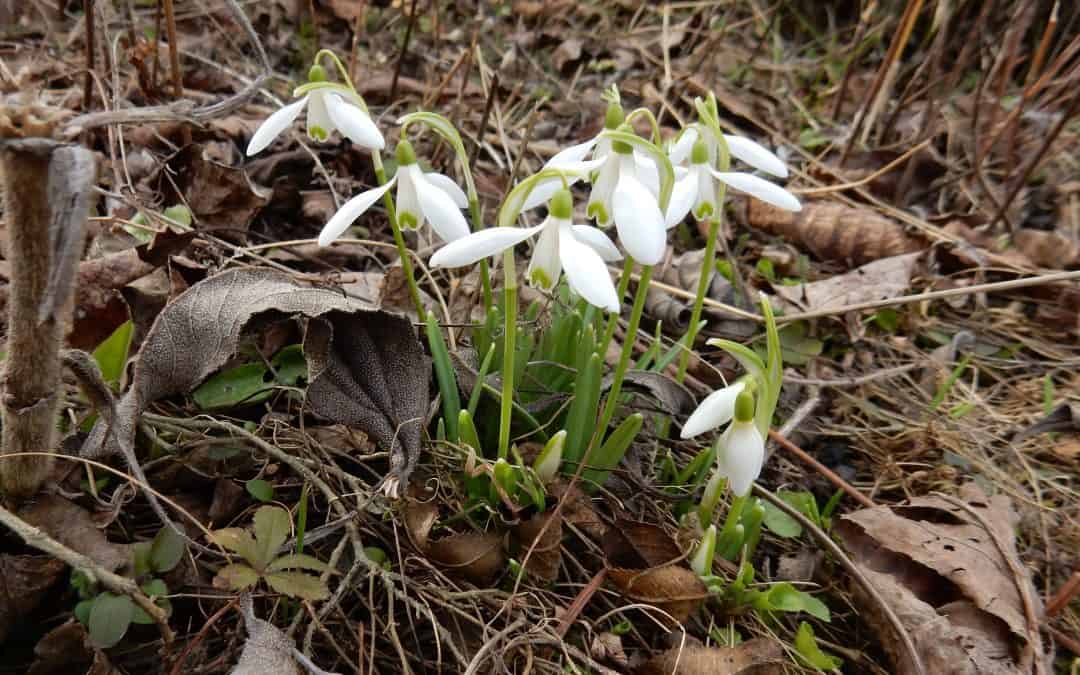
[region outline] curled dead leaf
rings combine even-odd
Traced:
[[[1034,264],[1038,266],[1053,269],[1060,269],[1072,267],[1080,264],[1080,243],[1073,239],[1057,232],[1031,229],[1021,229],[1013,235],[1013,241],[1017,249]]]
[[[795,213],[783,210],[749,197],[746,208],[746,221],[752,226],[781,237],[807,250],[820,260],[842,262],[852,266],[861,265],[875,260],[923,250],[925,243],[907,233],[901,224],[884,217],[867,208],[854,208],[840,203],[823,201],[807,201],[800,212]]]
[[[1033,661],[1041,657],[1042,646],[1037,625],[1029,625],[1027,607],[1038,617],[1042,609],[1026,568],[1019,560],[1013,533],[1019,520],[1007,496],[986,497],[970,484],[962,490],[963,501],[934,496],[917,498],[901,506],[879,506],[842,516],[835,530],[855,562],[890,604],[910,635],[928,673],[1031,673]],[[899,674],[916,672],[900,645],[898,637],[875,604],[859,594],[864,616],[877,628]]]
[[[553,512],[535,515],[516,526],[512,532],[520,548],[519,559],[524,559],[525,553],[533,546],[531,554],[525,561],[525,568],[529,573],[544,581],[550,582],[557,578],[562,558],[561,554],[562,530],[562,516],[551,523]],[[543,529],[546,524],[548,529]]]
[[[62,576],[67,566],[63,562],[49,556],[0,554],[0,646],[4,643],[11,629],[37,609],[42,600],[50,589]]]
[[[773,285],[777,295],[789,305],[802,310],[816,310],[833,309],[864,302],[893,298],[903,294],[908,287],[922,253],[917,252],[880,259],[864,265],[846,273],[818,281],[791,286]]]
[[[608,570],[608,576],[624,595],[630,600],[651,605],[666,612],[677,622],[685,622],[694,611],[709,595],[708,589],[693,570],[675,564],[642,570],[621,568],[612,568]]]
[[[675,647],[653,657],[637,671],[638,675],[749,675],[753,673],[778,672],[778,665],[785,661],[783,648],[777,641],[767,638],[755,638],[731,647],[708,647],[700,645],[688,645],[684,647]]]
[[[99,529],[91,513],[82,507],[58,495],[42,494],[18,512],[19,517],[31,525],[40,529],[62,544],[90,558],[106,569],[114,571],[126,564],[132,559],[128,545],[110,543],[104,533]]]
[[[132,385],[117,405],[114,426],[97,423],[82,447],[82,456],[97,457],[119,452],[123,443],[131,457],[136,419],[148,405],[164,397],[188,392],[227,362],[236,353],[242,337],[257,328],[296,316],[310,319],[304,347],[309,373],[308,403],[316,414],[340,423],[357,426],[391,451],[390,478],[404,484],[419,454],[421,428],[428,403],[429,363],[408,319],[371,308],[330,289],[308,287],[286,274],[266,269],[229,270],[191,286],[160,312],[145,339],[133,367]]]
[[[501,537],[493,532],[477,532],[455,533],[433,541],[429,536],[438,518],[438,507],[434,500],[410,498],[404,508],[404,518],[406,530],[411,542],[424,556],[441,566],[478,585],[489,583],[504,567],[506,560]],[[411,490],[414,496],[420,494],[418,490]]]

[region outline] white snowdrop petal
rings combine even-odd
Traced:
[[[306,96],[272,113],[256,130],[252,137],[246,150],[246,155],[251,156],[268,147],[277,136],[291,126],[309,100]]]
[[[537,183],[529,193],[523,203],[521,211],[523,212],[539,206],[549,201],[562,186],[562,182],[559,178],[555,178],[548,180],[542,180]]]
[[[468,208],[468,198],[466,194],[457,183],[447,176],[437,172],[423,174],[430,184],[431,183],[448,194],[454,202],[460,209],[464,209]]]
[[[329,140],[335,129],[335,125],[327,109],[325,92],[317,90],[311,93],[306,116],[306,131],[310,140],[317,142],[324,142]]]
[[[789,175],[786,165],[773,153],[753,140],[738,136],[724,135],[724,139],[728,146],[731,156],[738,159],[755,168],[780,178],[785,178]]]
[[[615,224],[624,248],[633,258],[643,265],[655,265],[663,259],[666,247],[666,229],[664,217],[656,200],[644,185],[632,175],[626,174],[620,176],[612,197]]]
[[[550,290],[558,283],[562,271],[562,267],[559,255],[560,241],[560,233],[559,222],[547,217],[541,225],[543,229],[534,247],[526,277],[530,284]]]
[[[395,179],[391,179],[384,185],[365,191],[350,199],[334,214],[321,231],[318,240],[319,246],[327,246],[343,234],[353,222],[376,202],[393,186]]]
[[[427,181],[417,165],[413,164],[408,167],[420,207],[425,219],[429,222],[436,233],[446,242],[451,242],[469,234],[469,229],[466,221],[460,210],[449,195],[437,187]]]
[[[385,146],[384,138],[369,115],[357,105],[346,102],[341,96],[335,93],[329,93],[324,97],[329,115],[335,127],[345,136],[354,143],[363,147],[376,150],[382,150]]]
[[[593,185],[588,204],[588,208],[591,213],[594,204],[600,204],[603,208],[603,218],[597,218],[598,224],[605,226],[609,225],[612,215],[612,196],[620,175],[619,166],[619,157],[610,156],[604,162],[600,168],[598,177]]]
[[[606,265],[598,253],[591,248],[579,242],[575,237],[569,225],[562,225],[559,240],[559,255],[571,289],[592,305],[614,312],[619,312],[619,298]]]
[[[623,256],[616,246],[602,231],[595,227],[587,225],[572,225],[572,231],[577,240],[595,250],[604,262],[614,262],[622,260]]]
[[[472,264],[484,258],[497,254],[523,241],[536,234],[540,228],[497,227],[485,229],[455,240],[442,247],[430,258],[429,265],[433,268],[441,267],[454,268]]]
[[[733,418],[736,399],[745,387],[745,383],[738,382],[713,392],[703,400],[687,420],[681,431],[681,438],[686,439],[692,438],[727,423]]]
[[[680,164],[690,158],[693,146],[698,138],[698,132],[693,128],[687,128],[677,139],[671,146],[668,155],[672,164]]]
[[[596,144],[598,139],[594,137],[588,141],[565,148],[551,157],[545,165],[545,168],[563,168],[564,166],[582,161],[588,153]]]
[[[665,218],[666,227],[670,229],[682,222],[693,206],[697,198],[698,192],[698,176],[696,172],[690,171],[681,179],[675,182]]]
[[[400,180],[397,191],[396,209],[399,223],[405,226],[402,216],[407,214],[412,216],[416,221],[414,226],[418,228],[422,226],[425,220],[419,202],[413,173],[409,171],[410,166],[399,167],[396,175]],[[422,176],[418,170],[416,173]]]
[[[642,184],[646,186],[653,195],[658,198],[660,189],[660,181],[659,172],[654,161],[650,158],[639,153],[635,152],[633,155],[634,167],[638,179]]]
[[[760,200],[789,211],[800,211],[802,207],[797,198],[783,188],[760,177],[749,174],[737,172],[722,172],[712,171],[712,175],[729,186],[746,193]]]
[[[764,440],[753,422],[735,422],[727,431],[721,445],[720,452],[724,454],[724,467],[732,492],[739,497],[749,493],[753,482],[760,474],[764,459]]]

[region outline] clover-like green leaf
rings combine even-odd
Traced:
[[[303,554],[290,554],[276,558],[267,568],[267,572],[289,569],[305,569],[318,572],[325,572],[331,570],[330,566],[323,562],[309,555]]]
[[[211,532],[210,541],[228,550],[236,553],[253,565],[259,563],[259,553],[255,541],[250,532],[241,528],[226,528]]]
[[[227,565],[219,570],[213,581],[213,585],[218,588],[234,590],[244,590],[252,587],[257,584],[260,577],[258,572],[249,566],[244,564],[236,563]]]
[[[254,518],[254,526],[257,560],[256,568],[263,569],[276,557],[277,552],[284,543],[290,534],[292,522],[290,513],[282,508],[274,506],[263,506],[256,511]]]
[[[305,600],[316,601],[326,599],[329,595],[329,588],[317,577],[300,572],[284,571],[276,571],[263,576],[267,583],[274,591],[293,597]]]

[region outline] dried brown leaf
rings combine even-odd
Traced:
[[[1080,264],[1080,245],[1076,240],[1056,232],[1031,229],[1021,229],[1013,235],[1013,241],[1018,251],[1035,265],[1052,269],[1060,269],[1072,267]]]
[[[854,208],[840,203],[823,201],[807,201],[800,212],[794,213],[777,208],[753,198],[747,198],[746,219],[751,226],[760,228],[804,248],[820,260],[841,262],[853,267],[876,260],[921,250],[925,248],[924,242],[907,234],[901,224],[886,218],[867,208]]]
[[[637,671],[638,675],[745,675],[781,672],[780,664],[785,662],[783,647],[777,641],[767,638],[755,638],[731,647],[707,647],[700,645],[690,645],[670,649],[650,659]]]
[[[969,486],[962,491],[967,508],[939,496],[917,498],[902,506],[884,506],[859,510],[840,519],[835,529],[855,562],[886,599],[909,632],[927,670],[932,673],[1030,673],[1031,663],[1017,663],[1018,654],[1039,652],[1038,627],[1028,625],[1021,590],[1035,604],[1038,597],[1024,566],[1019,562],[1013,535],[1018,519],[1006,495],[987,498]],[[889,623],[883,620],[876,605],[861,598],[866,618],[877,628],[899,674],[915,672]],[[1012,570],[1022,570],[1023,578],[1016,578]]]
[[[131,561],[131,555],[128,545],[110,543],[104,533],[99,529],[91,513],[82,507],[58,495],[43,494],[18,511],[18,516],[31,525],[40,529],[62,544],[90,558],[106,569],[114,571]]]
[[[609,565],[614,566],[641,569],[665,565],[683,557],[683,552],[669,533],[661,527],[648,523],[619,519],[607,531],[603,540],[603,549]]]
[[[608,570],[608,576],[624,595],[631,600],[652,605],[668,613],[678,622],[685,622],[694,611],[709,595],[709,591],[696,573],[687,567],[676,565],[668,565],[644,570],[638,569],[612,568]]]
[[[816,310],[833,309],[863,302],[887,299],[902,295],[908,287],[922,253],[916,252],[882,259],[866,264],[851,271],[828,279],[793,286],[775,285],[774,289],[779,297],[795,308],[803,310]]]
[[[430,539],[430,532],[438,518],[438,507],[434,500],[411,498],[404,508],[404,517],[407,534],[415,547],[426,557],[441,566],[479,585],[488,583],[504,568],[506,559],[501,536],[492,532],[481,533],[471,532],[449,535],[436,540]],[[423,495],[418,489],[412,491],[414,498]]]
[[[40,638],[34,648],[35,660],[28,671],[28,675],[67,675],[74,672],[86,672],[82,670],[94,659],[95,650],[89,645],[88,635],[84,626],[76,620],[72,619],[53,629]]]
[[[4,643],[10,630],[29,615],[36,610],[48,591],[64,574],[66,567],[63,562],[49,556],[0,554],[0,644]]]
[[[521,523],[512,530],[522,552],[519,557],[523,558],[528,549],[536,544],[525,563],[526,571],[544,581],[551,582],[557,578],[562,558],[561,550],[562,534],[562,516],[553,522],[541,533],[545,525],[551,521],[553,513],[537,514]]]
[[[164,195],[165,203],[184,203],[189,207],[201,229],[213,229],[218,236],[233,240],[241,240],[256,212],[269,202],[269,191],[254,185],[244,170],[222,164],[209,158],[204,147],[190,144],[169,158],[159,173],[157,181],[159,193]]]
[[[391,450],[391,476],[405,483],[419,453],[420,430],[427,404],[429,363],[410,323],[404,318],[373,309],[332,290],[305,286],[290,276],[267,269],[229,270],[196,284],[174,300],[158,315],[135,361],[131,386],[118,405],[113,435],[99,422],[82,447],[83,456],[100,456],[120,451],[120,442],[131,448],[135,420],[150,403],[167,396],[188,392],[232,358],[243,336],[258,327],[298,315],[310,318],[304,348],[309,370],[308,402],[315,413],[334,421],[359,427]]]

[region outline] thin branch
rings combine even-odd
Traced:
[[[27,523],[5,508],[0,505],[0,523],[15,533],[28,545],[60,560],[71,567],[82,571],[94,580],[114,592],[128,596],[155,621],[166,644],[172,644],[175,635],[168,624],[165,612],[141,591],[134,581],[116,574],[106,569],[87,556],[71,549],[52,538],[40,529]]]
[[[916,673],[926,675],[926,671],[919,654],[909,633],[897,615],[875,586],[832,538],[808,518],[767,489],[755,482],[753,486],[753,492],[799,523],[821,547],[827,549],[873,600],[879,605],[882,612],[895,631]]]

